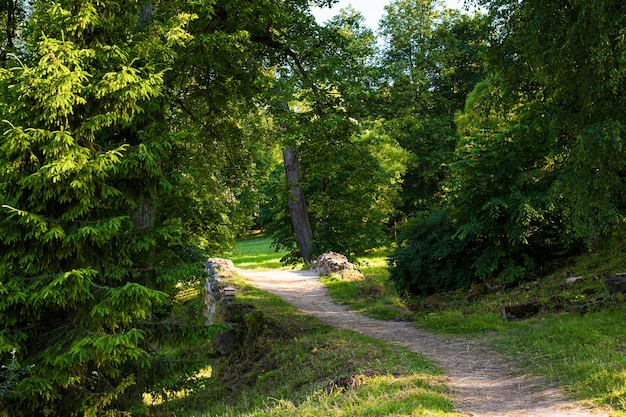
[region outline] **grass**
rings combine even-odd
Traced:
[[[241,290],[236,302],[253,306],[262,313],[265,331],[230,355],[219,359],[214,368],[215,375],[209,378],[199,378],[197,387],[192,387],[182,394],[177,392],[170,400],[150,406],[149,415],[156,417],[165,416],[189,417],[228,416],[419,416],[448,417],[460,415],[454,412],[439,370],[423,356],[399,347],[348,331],[336,330],[300,313],[277,297],[237,282]]]
[[[336,301],[369,316],[384,319],[413,319],[422,327],[435,332],[463,334],[467,337],[482,336],[488,331],[494,348],[507,356],[526,373],[540,375],[562,387],[570,397],[598,406],[610,408],[613,417],[626,417],[626,307],[622,296],[608,300],[603,282],[605,276],[626,270],[626,258],[620,245],[613,245],[618,249],[606,248],[575,258],[560,261],[551,274],[515,287],[471,297],[464,291],[440,295],[432,299],[409,298],[398,293],[389,282],[385,264],[386,252],[381,249],[360,260],[358,264],[366,279],[356,282],[344,282],[336,276],[325,277],[323,281]],[[249,415],[368,415],[381,415],[381,410],[367,414],[364,410],[350,414],[344,411],[356,406],[357,399],[349,399],[355,392],[351,392],[336,404],[329,395],[320,400],[314,396],[298,401],[279,399],[268,414],[242,414]],[[521,321],[505,321],[501,315],[502,306],[530,302],[541,303],[543,310],[535,317]],[[272,264],[260,253],[254,258],[246,258],[247,247],[254,247],[270,256],[268,240],[259,238],[259,242],[245,241],[241,243],[241,260],[248,260],[250,268],[264,268],[268,265],[279,265],[279,256],[274,253]],[[386,384],[371,376],[371,392],[358,394],[369,396],[381,389],[377,384]],[[571,286],[565,283],[565,277],[583,277]],[[309,405],[319,401],[321,408]],[[261,260],[254,265],[254,259]]]
[[[364,280],[355,282],[348,282],[341,280],[339,276],[332,274],[321,279],[335,301],[345,305],[351,309],[369,317],[385,320],[412,320],[413,314],[405,305],[398,293],[393,287],[388,284],[388,274],[386,266],[387,249],[381,248],[357,260],[357,266],[364,276]]]
[[[284,269],[289,268],[280,263],[280,259],[288,252],[284,251],[276,251],[271,245],[271,238],[266,237],[262,234],[256,234],[240,238],[237,243],[237,246],[233,252],[226,255],[227,258],[231,259],[236,266],[242,269],[262,270],[275,269]]]
[[[572,397],[599,405],[607,405],[616,410],[615,415],[626,415],[626,328],[623,321],[626,316],[626,308],[622,307],[579,316],[574,314],[562,314],[519,324],[516,328],[497,340],[497,345],[500,350],[519,360],[529,369],[536,369],[551,380],[561,383]]]

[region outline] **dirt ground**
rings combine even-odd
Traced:
[[[453,392],[453,401],[458,412],[467,416],[484,417],[563,417],[608,416],[609,412],[589,409],[565,399],[561,391],[537,377],[513,375],[515,364],[509,363],[487,346],[486,340],[471,339],[455,336],[433,334],[415,327],[412,323],[383,321],[365,317],[333,303],[320,282],[316,273],[307,271],[249,271],[239,270],[240,275],[255,287],[276,294],[300,310],[338,328],[351,330],[406,347],[414,352],[418,352],[439,363],[446,375],[446,382]]]

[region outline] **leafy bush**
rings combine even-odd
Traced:
[[[399,248],[392,253],[389,258],[390,278],[399,288],[417,294],[428,294],[468,287],[474,277],[472,273],[473,251],[469,240],[456,238],[456,230],[444,211],[440,210],[430,215],[417,217],[412,220],[401,237],[402,242]]]

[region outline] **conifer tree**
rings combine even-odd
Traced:
[[[176,367],[175,358],[164,358],[158,348],[168,328],[158,323],[158,311],[166,309],[176,291],[176,282],[200,275],[201,264],[183,255],[185,245],[180,220],[162,217],[158,211],[159,198],[171,191],[165,171],[172,143],[162,129],[163,110],[161,104],[164,70],[138,52],[150,46],[165,48],[173,35],[182,33],[183,18],[173,22],[179,30],[160,31],[166,35],[152,38],[139,30],[146,10],[136,1],[64,1],[55,3],[34,2],[27,45],[20,67],[0,71],[0,199],[0,314],[3,324],[0,334],[0,363],[9,364],[0,375],[0,409],[9,415],[115,415],[136,405],[141,393]],[[196,331],[178,329],[179,338]]]

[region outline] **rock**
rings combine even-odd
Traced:
[[[354,265],[348,261],[347,257],[341,254],[334,252],[328,252],[323,254],[318,257],[315,264],[312,269],[314,268],[320,275],[328,275],[332,273],[336,273],[340,272],[344,270],[354,270]]]
[[[426,309],[438,309],[443,305],[446,300],[445,295],[444,295],[440,293],[436,293],[438,294],[433,294],[427,297],[421,304],[422,307]]]
[[[488,290],[486,284],[484,283],[472,282],[469,290],[466,299],[471,301],[481,297],[486,294],[487,294]]]
[[[605,284],[607,291],[611,294],[626,294],[626,273],[619,273],[621,274],[616,274],[609,278],[605,279]]]
[[[223,289],[222,292],[224,298],[231,298],[237,295],[237,289],[232,287],[227,287]]]
[[[577,276],[579,277],[571,277],[566,279],[566,284],[571,285],[573,285],[582,280],[584,278],[581,276]]]
[[[219,278],[229,278],[233,277],[235,272],[235,268],[233,263],[230,259],[214,258],[209,258],[206,263],[206,269],[207,273],[211,274]]]
[[[524,319],[532,317],[538,314],[540,310],[540,305],[536,302],[531,302],[508,306],[504,306],[501,311],[503,318],[508,321],[513,320],[520,319]]]
[[[235,267],[231,260],[218,258],[211,258],[207,260],[205,269],[207,273],[204,289],[205,289],[205,304],[207,308],[205,316],[207,317],[206,324],[211,326],[216,320],[216,316],[219,315],[220,300],[224,298],[230,299],[236,294],[236,290],[231,287],[227,287],[224,279],[233,277],[235,273]]]
[[[496,293],[504,287],[496,280],[490,277],[490,279],[480,282],[473,281],[468,292],[467,296],[467,300],[472,301],[477,299],[489,293]]]
[[[250,330],[248,323],[248,316],[257,311],[253,305],[233,303],[225,300],[221,300],[219,310],[220,311],[219,324],[230,324],[232,327],[225,331],[217,334],[213,337],[212,342],[214,350],[221,355],[227,355],[240,346]]]
[[[355,269],[354,265],[348,261],[347,257],[341,254],[334,252],[329,252],[321,255],[317,258],[316,262],[311,269],[316,271],[321,276],[325,276],[334,273],[341,275],[343,279],[353,281],[362,280],[363,276],[359,271]]]

